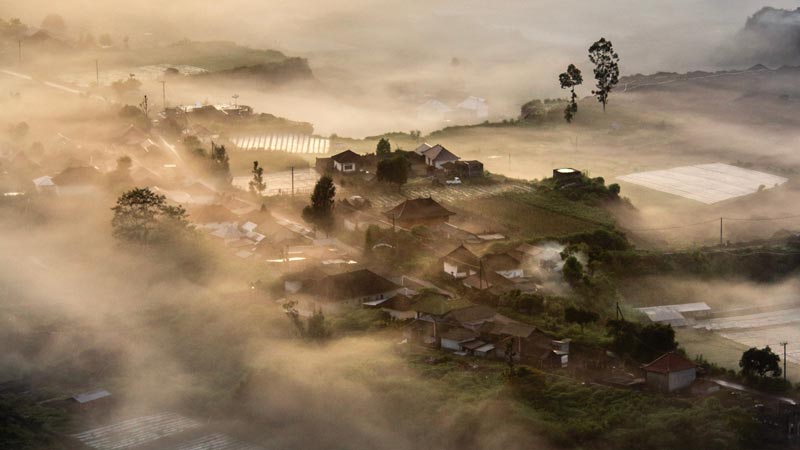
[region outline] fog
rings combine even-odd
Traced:
[[[196,7],[193,2],[85,2],[80,0],[56,5],[46,1],[14,2],[3,9],[4,16],[19,17],[36,26],[48,12],[63,15],[70,32],[110,33],[116,38],[127,35],[133,47],[157,42],[165,43],[184,38],[195,40],[230,40],[258,48],[274,48],[289,55],[306,57],[323,88],[279,93],[241,89],[242,100],[275,114],[313,122],[321,134],[364,136],[389,130],[434,129],[439,127],[418,118],[414,109],[428,98],[439,98],[456,103],[468,95],[487,98],[493,118],[516,117],[520,105],[531,98],[563,96],[557,84],[557,74],[573,61],[587,72],[586,48],[602,35],[612,40],[622,57],[622,74],[716,69],[714,54],[743,27],[746,18],[764,5],[745,0],[681,1],[662,4],[622,1],[567,4],[553,1],[505,1],[498,5],[475,1],[457,2],[450,1],[328,2],[256,2],[240,0]],[[178,96],[191,103],[209,98],[212,102],[228,101],[231,91]],[[773,7],[791,7],[792,1],[770,2]],[[455,57],[460,62],[456,67],[450,63]]]
[[[605,113],[592,97],[587,49],[601,35],[613,41],[625,75],[739,68],[718,57],[762,3],[745,0],[683,0],[654,4],[633,0],[589,2],[440,0],[315,2],[287,1],[168,2],[0,0],[0,18],[18,17],[35,28],[48,13],[60,14],[66,22],[65,41],[110,33],[112,48],[46,51],[31,44],[19,59],[12,41],[0,51],[0,77],[0,193],[0,254],[0,380],[30,379],[39,393],[81,392],[98,387],[110,390],[117,402],[104,422],[169,410],[205,421],[205,425],[274,448],[521,448],[547,449],[552,444],[538,435],[539,422],[524,412],[499,379],[498,363],[447,362],[457,370],[402,352],[400,329],[341,333],[322,345],[300,339],[275,296],[252,288],[254,282],[280,283],[281,268],[235,258],[227,247],[199,234],[192,245],[159,250],[125,244],[111,237],[111,209],[123,188],[146,184],[168,190],[209,181],[208,158],[190,159],[197,148],[182,148],[183,131],[149,123],[164,106],[237,103],[296,122],[286,124],[190,123],[210,126],[201,148],[247,133],[299,133],[331,138],[332,151],[374,152],[377,139],[360,139],[393,131],[423,130],[421,139],[392,135],[392,146],[411,149],[423,141],[443,144],[464,159],[480,159],[488,172],[526,181],[549,177],[555,167],[574,167],[609,183],[630,172],[712,162],[735,163],[792,178],[800,172],[796,143],[800,137],[800,92],[794,71],[752,72],[694,82],[679,80],[617,88]],[[796,230],[800,192],[794,179],[784,186],[730,202],[706,205],[623,184],[623,201],[607,207],[610,216],[637,248],[676,251],[717,243],[719,216],[734,220],[725,223],[725,239],[737,242],[787,235]],[[795,281],[759,284],[745,277],[706,279],[682,274],[635,279],[620,291],[631,304],[680,303],[703,299],[716,308],[749,307],[794,301],[800,288]],[[272,49],[307,60],[313,76],[284,82],[230,74],[226,55],[174,66],[210,73],[207,78],[187,74],[170,77],[148,55],[180,40],[229,41],[255,49]],[[585,70],[579,111],[573,124],[562,123],[560,110],[537,121],[435,132],[443,126],[519,118],[520,106],[534,98],[564,97],[556,76],[572,61]],[[96,167],[105,182],[89,196],[46,196],[30,180],[75,166]],[[250,181],[252,160],[258,158],[269,175],[315,164],[316,154],[239,152],[229,146],[231,175]],[[488,99],[489,117],[447,120],[421,118],[417,107],[431,98],[455,105],[469,95]],[[575,296],[558,270],[563,243],[546,241],[547,252],[525,269],[553,296]],[[477,230],[510,234],[494,216],[466,211],[453,222]],[[129,144],[123,137],[142,123],[138,109],[125,116],[123,105],[138,105],[146,94],[151,104],[144,138]],[[298,217],[307,197],[264,201],[280,213]],[[117,185],[109,181],[123,156],[132,158],[131,178]],[[111,84],[130,76],[143,84],[129,93],[115,93]],[[556,212],[541,220],[566,236],[586,228],[564,230]],[[795,3],[779,0],[769,6],[791,8]],[[375,189],[375,199],[390,193]]]

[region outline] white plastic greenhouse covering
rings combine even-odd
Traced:
[[[618,177],[619,180],[667,193],[698,201],[707,204],[711,204],[757,192],[763,186],[766,190],[784,183],[788,180],[782,177],[721,163],[714,163],[701,165],[678,167],[670,169],[635,173]]]

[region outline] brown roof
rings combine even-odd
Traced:
[[[425,157],[432,160],[453,161],[460,159],[460,158],[448,150],[440,144],[436,144],[436,145],[432,147],[424,152]]]
[[[465,342],[474,339],[478,336],[473,332],[464,328],[453,328],[449,330],[442,333],[441,338],[444,339],[453,340],[459,342]]]
[[[361,162],[362,156],[348,149],[348,150],[337,154],[330,157],[333,161],[340,163],[356,163]]]
[[[454,320],[459,323],[471,323],[490,320],[496,316],[495,310],[490,307],[483,305],[475,305],[457,309],[446,313],[445,318]]]
[[[521,262],[507,253],[494,253],[485,255],[482,259],[485,268],[489,270],[496,271],[512,270],[520,268]]]
[[[479,259],[474,253],[469,250],[462,244],[454,250],[448,254],[444,256],[444,259],[454,263],[461,264],[471,266],[477,268],[479,267]]]
[[[665,354],[648,364],[642,366],[642,369],[647,372],[652,372],[666,374],[673,372],[681,371],[689,369],[696,368],[695,364],[686,358],[674,352],[670,352]]]
[[[393,217],[399,220],[411,220],[422,219],[445,218],[456,214],[448,210],[431,198],[420,198],[407,200],[388,211],[382,213],[391,219]]]
[[[345,300],[372,295],[387,293],[400,288],[400,286],[385,278],[367,269],[352,271],[326,277],[317,284],[314,289],[316,293],[330,300]]]

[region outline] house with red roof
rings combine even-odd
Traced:
[[[640,366],[645,373],[646,384],[650,388],[664,392],[671,392],[685,388],[691,385],[696,380],[696,365],[691,361],[675,352],[670,352],[665,354],[648,364]]]

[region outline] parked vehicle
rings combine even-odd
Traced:
[[[451,180],[446,180],[446,184],[451,185],[459,185],[463,183],[459,177],[455,177]]]

